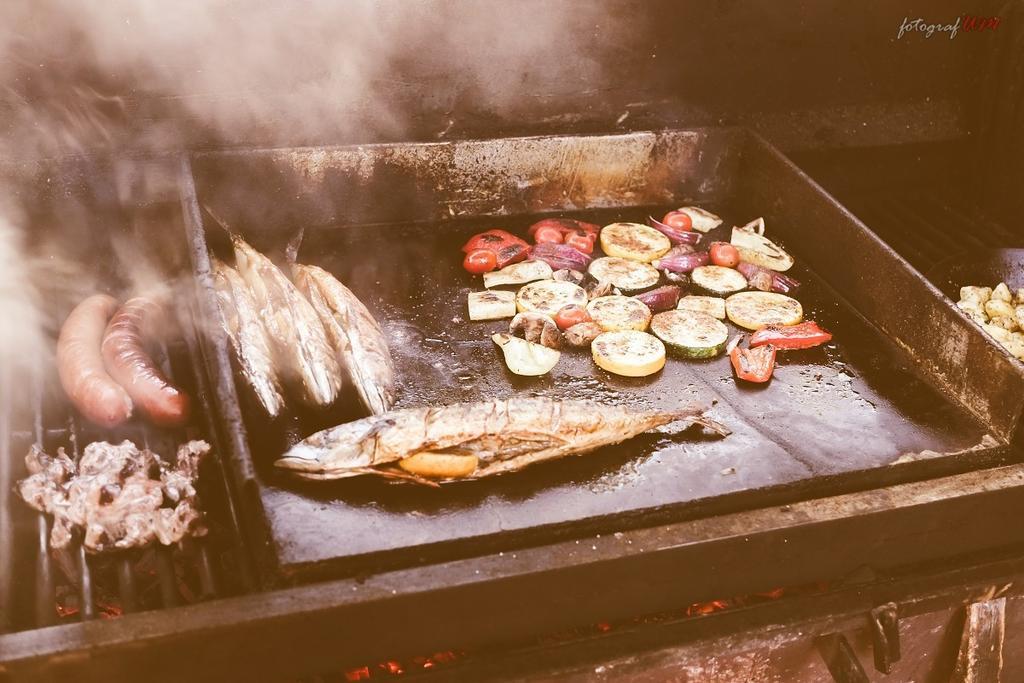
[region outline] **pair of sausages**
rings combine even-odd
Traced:
[[[100,426],[114,427],[129,419],[136,404],[153,423],[164,426],[181,425],[188,417],[188,397],[168,381],[144,347],[143,333],[146,321],[159,314],[159,307],[153,300],[143,297],[132,298],[119,308],[116,300],[106,295],[94,295],[81,302],[71,313],[61,329],[57,346],[57,365],[62,386],[70,399],[85,417]]]

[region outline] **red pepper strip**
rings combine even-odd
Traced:
[[[500,229],[493,229],[473,236],[461,249],[466,253],[481,250],[492,251],[496,256],[497,268],[502,268],[506,266],[526,259],[529,253],[529,247],[528,243],[512,234]]]
[[[832,334],[820,328],[816,322],[808,321],[803,323],[791,326],[768,326],[758,329],[751,337],[749,345],[751,348],[769,344],[781,350],[794,350],[811,348],[832,340]]]
[[[772,345],[748,349],[744,349],[737,346],[730,353],[731,362],[738,378],[749,382],[762,383],[767,382],[772,376],[775,363],[776,350]]]

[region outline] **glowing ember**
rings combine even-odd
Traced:
[[[371,675],[369,667],[365,666],[361,668],[350,670],[345,673],[345,677],[347,681],[357,681],[370,679]]]
[[[466,656],[466,652],[443,651],[427,656],[418,656],[405,661],[390,660],[379,664],[374,667],[366,666],[346,671],[344,675],[347,681],[356,681],[376,679],[404,675],[407,670],[425,669],[429,670],[445,666],[453,663],[457,660]]]

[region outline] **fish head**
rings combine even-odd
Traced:
[[[275,462],[276,467],[293,471],[308,473],[339,472],[351,469],[368,468],[380,463],[376,462],[375,435],[382,430],[395,424],[393,420],[376,418],[367,418],[319,432],[294,445]]]

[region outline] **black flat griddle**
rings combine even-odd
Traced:
[[[400,388],[398,408],[526,394],[668,408],[700,401],[712,405],[710,415],[734,430],[726,440],[707,439],[696,431],[651,434],[577,458],[539,465],[519,473],[432,489],[363,478],[328,483],[304,484],[273,470],[272,462],[299,436],[363,415],[351,391],[332,411],[302,412],[268,424],[240,382],[220,396],[222,403],[239,395],[244,428],[240,471],[265,535],[269,558],[278,576],[292,580],[369,571],[525,544],[564,535],[611,533],[626,526],[753,507],[814,494],[923,476],[970,458],[980,467],[1002,448],[998,421],[986,427],[968,397],[936,391],[920,372],[917,353],[900,334],[886,334],[850,302],[872,298],[870,282],[839,294],[834,288],[866,254],[843,256],[845,238],[863,240],[865,250],[886,248],[865,230],[845,234],[815,219],[816,205],[793,195],[790,210],[784,181],[759,189],[758,151],[720,150],[736,177],[699,202],[722,216],[727,227],[766,214],[768,233],[795,253],[805,315],[834,332],[835,342],[814,350],[782,354],[773,380],[763,388],[737,385],[726,357],[701,362],[670,359],[664,371],[643,380],[618,377],[596,368],[587,352],[566,352],[552,374],[534,380],[508,374],[489,335],[506,327],[508,321],[468,322],[465,296],[482,284],[461,269],[461,244],[473,233],[495,226],[523,233],[535,214],[370,226],[301,223],[279,209],[260,221],[237,210],[230,220],[258,248],[278,259],[299,224],[307,233],[298,260],[324,266],[352,288],[379,318],[391,341]],[[893,305],[910,296],[923,314],[948,318],[954,329],[964,322],[942,297],[887,249],[875,272],[852,273],[857,280],[910,281],[917,290],[901,291]],[[661,204],[561,212],[603,224],[619,220],[639,221],[666,208]],[[255,180],[233,172],[231,182],[206,172],[210,200],[229,210],[240,185]],[[213,227],[194,238],[200,285],[204,284],[204,249],[231,258],[224,233]],[[788,223],[788,211],[799,211],[815,228]],[[826,258],[806,247],[830,240]],[[237,169],[243,158],[234,153],[223,168]],[[881,325],[899,325],[882,308]],[[725,227],[704,240],[729,239]],[[268,162],[265,156],[252,159],[255,168]],[[225,405],[228,422],[237,405]]]

